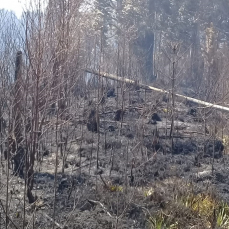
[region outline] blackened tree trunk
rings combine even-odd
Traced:
[[[15,83],[13,92],[13,96],[14,100],[13,99],[12,118],[10,124],[10,131],[8,139],[9,147],[9,149],[7,153],[7,157],[11,158],[10,155],[11,153],[14,163],[14,171],[16,176],[16,174],[19,169],[17,165],[21,164],[20,163],[20,158],[16,155],[18,146],[22,143],[23,139],[22,120],[21,114],[22,110],[21,111],[22,105],[22,56],[22,52],[18,51],[16,55],[15,70],[15,80],[14,78]]]
[[[20,51],[18,51],[16,56],[15,71],[15,79],[14,98],[14,102],[12,114],[11,133],[12,134],[15,141],[16,141],[16,145],[20,144],[21,143],[23,139],[22,130],[22,122],[21,111],[22,105],[21,107],[22,94],[21,89],[22,91],[22,83],[21,85],[22,79],[22,52]]]

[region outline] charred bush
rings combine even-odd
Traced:
[[[81,206],[79,210],[82,211],[90,211],[94,209],[95,208],[95,204],[89,200],[86,201],[88,202],[86,202]]]
[[[134,105],[135,104],[140,103],[141,104],[145,102],[143,98],[139,97],[138,98],[132,99],[130,100],[130,104]]]
[[[99,168],[94,171],[94,175],[101,175],[105,172],[100,168]]]
[[[85,140],[87,144],[90,144],[95,143],[95,140],[92,138],[86,138]]]
[[[109,126],[108,127],[108,131],[110,132],[114,132],[115,131],[115,127],[111,125]]]
[[[188,112],[188,115],[190,115],[194,117],[198,116],[197,115],[197,110],[195,108],[191,108]]]
[[[74,176],[68,175],[64,175],[58,179],[58,191],[59,193],[63,193],[67,191],[68,192],[74,190],[74,188],[75,186],[84,184],[86,181],[86,175],[83,173],[79,175],[72,175]]]
[[[179,116],[178,119],[180,122],[185,122],[185,120],[184,116]]]
[[[151,120],[148,122],[155,125],[156,123],[157,125],[157,121],[162,121],[158,114],[157,113],[153,113],[151,117]]]
[[[0,132],[4,134],[6,133],[6,128],[7,126],[6,121],[2,116],[0,119]]]
[[[97,132],[98,131],[97,124],[96,113],[96,109],[92,109],[90,112],[87,123],[87,127],[89,131],[93,132]]]
[[[139,84],[139,82],[140,81],[136,80],[133,85],[134,86],[132,86],[135,91],[139,91],[141,88]]]
[[[178,139],[174,141],[173,150],[173,154],[185,154],[196,153],[197,151],[197,146],[202,146],[204,150],[205,153],[204,154],[202,153],[196,156],[195,159],[194,165],[196,166],[200,166],[200,164],[199,160],[203,157],[211,157],[218,158],[222,157],[224,148],[222,141],[218,140],[208,140],[204,141],[202,140],[198,141],[190,138],[190,139],[185,140],[181,139]]]
[[[104,148],[107,149],[111,149],[112,148],[112,144],[108,142],[106,142]]]
[[[8,158],[8,150],[4,150],[4,159],[7,160]]]
[[[14,174],[15,176],[19,175],[19,177],[24,178],[24,173],[25,159],[24,161],[25,157],[25,151],[23,147],[21,146],[19,146],[17,150],[15,155],[13,156],[14,170]]]
[[[47,149],[46,148],[43,152],[43,156],[48,156],[50,153],[51,152]]]
[[[152,138],[154,139],[149,138],[145,138],[144,141],[144,146],[149,150],[155,151],[159,151],[159,150],[163,149],[163,148],[159,140],[159,138]]]
[[[49,109],[48,114],[51,115],[55,115],[57,110],[57,107],[56,103],[52,103],[50,108]]]
[[[100,104],[104,104],[106,101],[105,95],[103,95],[100,101]]]
[[[115,119],[114,117],[115,121],[121,121],[122,120],[124,115],[124,111],[122,109],[118,109],[120,110],[117,110],[115,114]]]
[[[208,156],[210,156],[216,158],[221,158],[223,155],[224,146],[222,142],[223,141],[217,140],[207,140],[204,145],[205,149],[205,157]]]
[[[200,122],[198,123],[204,122],[204,119],[201,117],[195,117],[194,120],[196,122]]]
[[[130,132],[128,132],[128,134],[127,132],[125,136],[130,139],[134,139],[134,134]]]
[[[134,139],[135,135],[134,130],[133,130],[128,127],[121,129],[120,134],[122,135],[120,136],[125,136],[125,137],[130,139]]]
[[[62,178],[59,184],[58,188],[58,192],[62,193],[64,189],[68,188],[70,185],[70,183],[68,179],[66,178]]]
[[[200,159],[200,155],[199,153],[196,157],[195,155],[194,162],[194,166],[199,167],[201,167]]]
[[[167,103],[168,101],[169,103],[169,99],[167,95],[163,95],[162,100],[162,101]]]
[[[115,88],[109,88],[107,91],[107,97],[115,97]]]
[[[197,147],[196,142],[191,139],[187,139],[189,140],[178,140],[174,141],[173,152],[173,154],[187,154],[192,153],[197,151]]]
[[[88,102],[88,106],[91,106],[93,103],[93,101],[91,100]]]
[[[107,149],[111,149],[111,148],[115,149],[119,149],[123,146],[122,145],[121,141],[109,141],[105,143],[104,148]]]

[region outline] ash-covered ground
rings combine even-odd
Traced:
[[[192,185],[192,192],[211,192],[220,199],[229,202],[229,179],[228,158],[226,141],[227,137],[227,123],[226,114],[208,108],[204,110],[196,104],[185,101],[175,100],[175,108],[171,107],[171,101],[165,96],[148,91],[138,90],[131,88],[122,93],[112,90],[103,98],[99,100],[99,111],[96,105],[99,99],[92,97],[95,92],[86,98],[79,97],[77,106],[73,108],[75,114],[66,120],[61,120],[58,131],[58,144],[55,139],[55,127],[45,126],[42,141],[45,147],[45,152],[41,161],[36,163],[33,192],[38,198],[34,204],[28,204],[26,199],[25,217],[27,228],[53,228],[98,228],[135,228],[153,228],[149,221],[159,210],[172,207],[171,200],[181,192],[189,192]],[[10,176],[9,183],[9,216],[18,228],[23,228],[24,207],[24,180],[16,176]],[[195,216],[187,213],[182,209],[174,209],[177,213],[179,222],[185,222],[178,228],[189,228],[196,223],[197,227],[192,228],[204,228]],[[6,198],[6,183],[5,162],[3,161],[1,177],[1,199],[3,206]],[[58,154],[58,160],[57,179],[55,184],[55,162]],[[16,228],[11,221],[8,228]],[[5,226],[5,220],[3,216],[1,224]],[[54,198],[54,187],[56,187],[56,198]],[[171,132],[172,121],[174,118],[174,124]],[[56,119],[54,114],[52,120]]]

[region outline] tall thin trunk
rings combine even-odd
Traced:
[[[175,104],[175,62],[173,62],[172,77],[172,107],[171,112],[172,110],[171,125],[170,134],[171,142],[172,152],[173,154],[174,144],[174,120],[175,116],[174,118]]]

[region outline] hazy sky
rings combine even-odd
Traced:
[[[5,9],[14,11],[18,18],[19,16],[20,18],[22,11],[22,10],[25,6],[25,4],[27,0],[0,0],[0,9],[4,8]]]
[[[19,19],[22,13],[23,9],[26,10],[27,7],[32,5],[29,4],[32,3],[36,5],[36,2],[40,1],[38,0],[0,0],[0,9],[4,9],[3,8],[7,10],[12,11],[13,11]],[[88,0],[86,6],[87,4],[87,9],[89,9],[91,8],[91,4],[95,1],[93,0]],[[42,0],[40,2],[44,9],[47,4],[47,0]]]
[[[33,6],[36,6],[36,3],[39,2],[39,0],[0,0],[0,9],[4,8],[4,9],[8,10],[12,10],[18,16],[16,17],[20,17],[23,10],[24,9],[25,11],[27,7],[27,10],[29,5],[31,8],[31,2]],[[40,0],[41,5],[44,7],[45,6],[47,1],[45,0]]]

